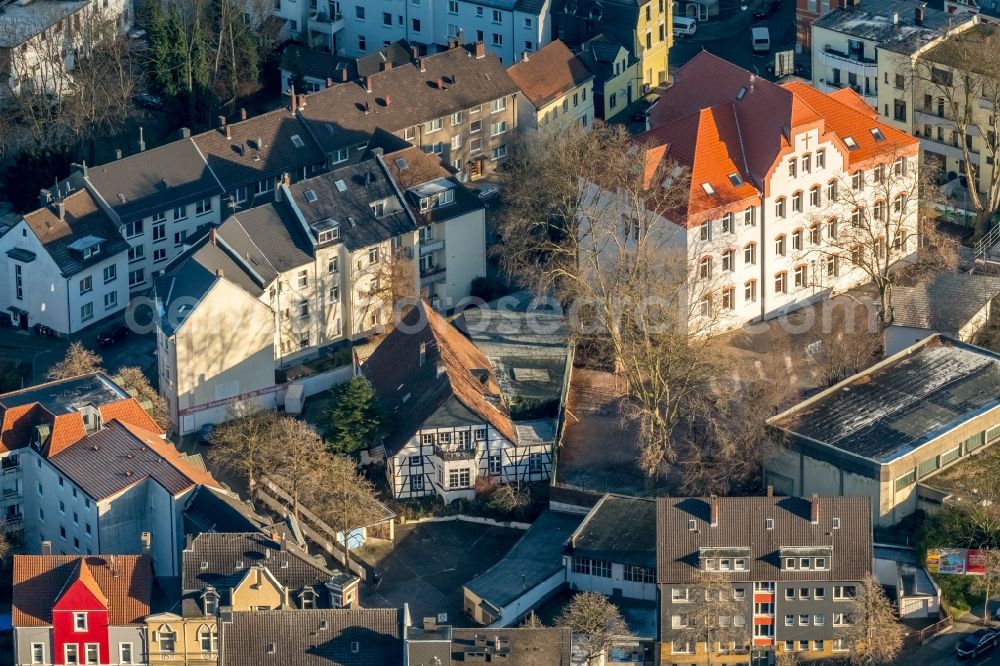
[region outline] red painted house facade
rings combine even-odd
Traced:
[[[143,643],[143,619],[148,613],[153,581],[150,559],[144,555],[113,556],[109,555],[80,557],[43,555],[39,556],[19,555],[14,558],[13,620],[17,665],[37,664],[56,666],[140,664],[147,663]]]

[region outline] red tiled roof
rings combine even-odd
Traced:
[[[686,224],[698,224],[710,213],[716,218],[723,209],[736,209],[760,194],[778,160],[790,147],[790,138],[795,130],[817,126],[822,134],[832,134],[852,166],[881,156],[891,160],[900,151],[915,151],[918,143],[915,139],[878,121],[875,113],[852,92],[827,95],[804,83],[774,84],[706,52],[702,52],[677,72],[677,82],[666,91],[650,112],[651,130],[635,138],[646,145],[646,176],[650,179],[665,158],[687,166],[692,171]],[[843,141],[849,135],[859,144],[857,149],[849,151]],[[877,127],[885,138],[877,141],[871,130]],[[737,174],[741,183],[733,184],[730,174]]]
[[[72,556],[15,555],[13,566],[12,622],[15,627],[50,626],[52,622],[52,609],[63,590],[76,580],[81,580],[99,597],[107,600],[110,625],[117,626],[141,623],[142,618],[149,614],[152,589],[152,571],[149,557],[144,555],[108,555],[80,557]]]
[[[34,427],[43,423],[51,425],[53,416],[36,403],[7,408],[2,410],[2,425],[0,425],[0,448],[4,453],[27,446],[30,442],[31,435]]]
[[[517,62],[508,69],[508,74],[525,96],[539,110],[585,82],[594,78],[583,62],[561,41],[557,39],[551,42],[536,52],[528,54],[528,59]]]
[[[53,421],[51,433],[44,453],[46,457],[55,455],[74,443],[86,437],[86,431],[81,413],[71,413],[56,416]]]
[[[115,420],[136,426],[152,432],[161,432],[160,428],[148,413],[142,407],[135,398],[128,398],[119,401],[105,404],[99,408],[102,419],[105,423]]]

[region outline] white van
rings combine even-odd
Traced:
[[[691,36],[695,34],[697,29],[697,21],[693,18],[678,16],[673,16],[673,36]]]
[[[770,51],[770,47],[769,28],[761,26],[763,27],[753,27],[751,31],[752,37],[752,49],[754,53],[766,53]]]

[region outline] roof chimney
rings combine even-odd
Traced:
[[[811,497],[811,513],[810,520],[811,524],[815,525],[819,523],[819,501],[817,493],[813,493]]]
[[[247,112],[245,107],[241,107],[239,111],[241,121],[243,121],[247,120]]]
[[[437,86],[439,90],[446,90],[447,88],[443,77],[439,77],[437,81]]]
[[[60,197],[59,199],[55,201],[54,207],[57,215],[60,220],[65,220],[65,204],[63,198]]]
[[[326,79],[326,87],[329,88],[333,87],[334,83],[332,78],[328,77]],[[345,72],[347,71],[345,70],[341,70]]]
[[[213,245],[217,245],[217,232],[214,226],[209,229],[208,236],[209,242]]]
[[[452,50],[456,48],[457,48],[458,44],[456,39],[452,38],[450,38],[448,42],[448,50]]]
[[[49,540],[43,540],[41,543],[41,554],[43,555],[50,556],[52,553],[52,542]]]
[[[51,192],[46,189],[41,189],[39,193],[39,208],[44,208],[50,203],[52,199]]]
[[[225,115],[219,115],[218,118],[219,127],[223,127],[227,125],[227,120]]]
[[[382,68],[381,66],[382,71],[389,71],[393,68],[393,64],[391,60],[386,60],[386,61],[382,63]]]
[[[425,59],[423,58],[417,58],[417,62],[419,69],[420,72],[426,72],[426,66]]]
[[[418,60],[418,48],[415,46],[411,46],[410,51],[410,56],[412,61],[414,61]]]
[[[224,270],[221,268],[217,268],[215,273],[217,277],[221,278],[224,277]]]
[[[477,40],[474,47],[475,56],[478,60],[484,58],[486,53],[485,48],[485,43],[481,40]]]
[[[345,68],[340,70],[341,74],[341,81],[344,82],[348,81],[348,70]]]
[[[769,497],[773,497],[773,485],[768,485],[766,491],[766,496]]]
[[[460,28],[459,29],[456,35],[456,42],[457,46],[462,46],[463,42],[464,29]]]
[[[523,51],[521,61],[524,62],[529,62],[529,53],[527,50]]]
[[[423,630],[429,632],[435,631],[437,627],[436,622],[436,618],[432,616],[428,617],[423,617],[422,620]]]
[[[918,25],[923,25],[925,13],[925,5],[920,5],[915,8],[915,23]]]
[[[298,97],[295,93],[294,85],[293,84],[289,86],[288,93],[290,97],[290,108],[292,115],[296,114],[297,110]]]
[[[143,128],[144,127],[140,126],[139,131],[139,138],[138,143],[139,151],[142,152],[145,150],[145,145]]]
[[[178,135],[180,139],[190,138],[191,134],[190,129],[186,127],[181,127],[178,131]]]
[[[710,525],[714,527],[718,526],[719,498],[713,494],[710,498]]]
[[[299,100],[298,107],[300,111],[306,107],[306,94],[301,94],[303,95],[299,95]]]
[[[115,150],[115,159],[118,160],[122,159],[122,151],[120,148],[116,149]]]
[[[365,76],[364,81],[366,92],[370,93],[373,92],[372,82],[370,76]]]

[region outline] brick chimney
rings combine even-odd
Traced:
[[[345,68],[340,70],[341,74],[341,81],[343,82],[347,82],[349,77],[348,74],[348,70]]]
[[[217,277],[221,277],[220,278],[224,277],[224,271],[222,268],[218,268],[215,273]]]
[[[290,97],[290,108],[292,115],[296,114],[298,107],[298,98],[295,92],[294,85],[290,85],[288,93]]]
[[[364,83],[366,92],[370,93],[373,92],[372,82],[370,76],[364,76]]]
[[[766,489],[766,496],[769,497],[773,497],[773,485],[768,485]]]
[[[718,526],[719,500],[717,496],[713,495],[710,498],[710,526],[714,527]]]
[[[417,61],[418,59],[418,48],[415,46],[411,46],[410,51],[411,62],[412,61]]]
[[[227,122],[226,116],[224,115],[219,115],[218,118],[218,124],[220,128],[226,126]]]
[[[817,493],[813,493],[810,500],[811,510],[810,523],[814,525],[819,524],[819,501]]]
[[[484,58],[486,54],[485,43],[481,40],[475,42],[474,50],[476,59],[480,59]]]
[[[392,70],[393,66],[393,62],[389,60],[385,60],[387,61],[383,62],[381,67],[382,71],[388,71]]]
[[[243,121],[247,120],[247,111],[245,107],[241,107],[239,111],[241,121]]]
[[[423,58],[417,58],[417,62],[418,66],[420,72],[426,72],[426,66],[425,59]]]
[[[448,50],[452,50],[456,48],[457,48],[458,44],[457,40],[453,38],[451,38],[448,42]]]
[[[211,227],[208,234],[209,242],[213,245],[217,245],[217,233],[215,227]]]
[[[306,99],[307,95],[303,94],[299,96],[299,100],[298,107],[300,111],[306,107]]]
[[[222,129],[224,129],[224,133],[227,140],[231,140],[232,138],[231,126],[227,125]]]
[[[333,87],[334,83],[333,79],[331,77],[327,77],[326,80],[326,87],[329,88]]]

